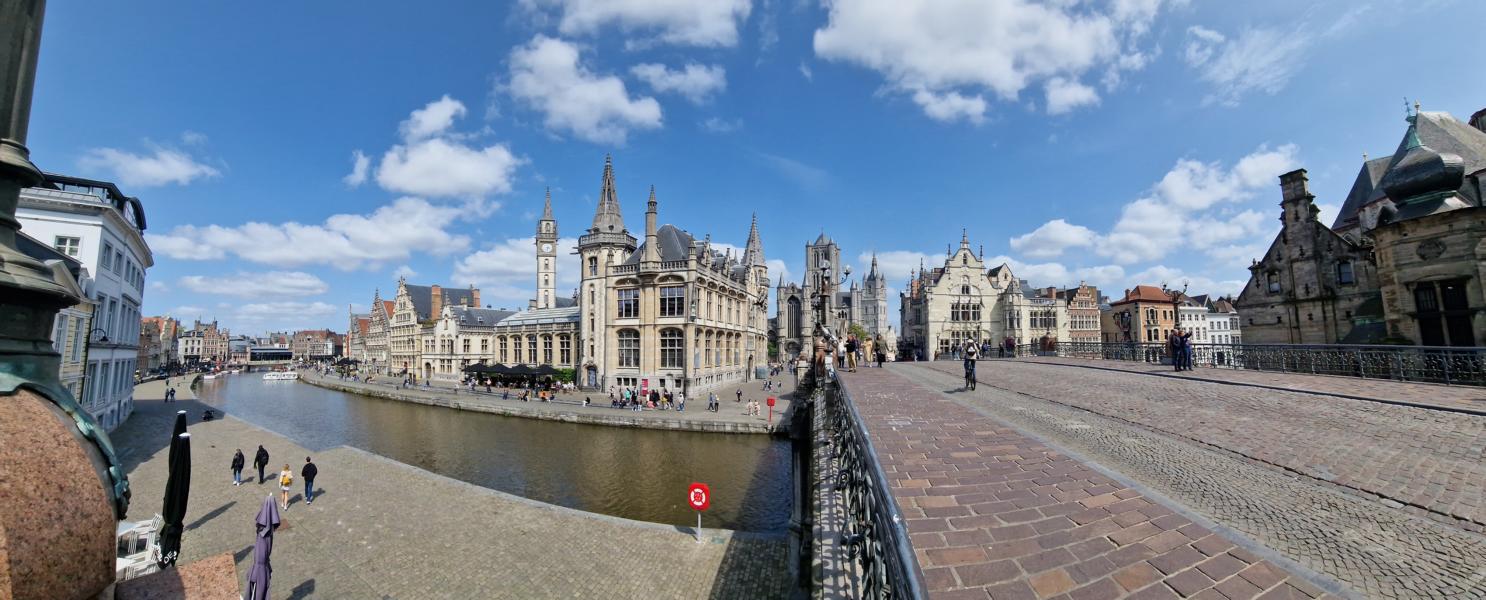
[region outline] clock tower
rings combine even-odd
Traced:
[[[546,193],[544,211],[535,236],[536,254],[538,262],[536,308],[552,308],[556,306],[556,246],[558,242],[558,236],[555,219],[553,217],[550,192],[550,187]]]

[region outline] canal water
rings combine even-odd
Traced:
[[[696,515],[685,503],[687,486],[694,481],[708,484],[713,494],[711,506],[703,515],[703,526],[746,531],[785,532],[790,512],[789,443],[766,435],[682,432],[576,424],[486,414],[343,393],[292,381],[263,381],[258,374],[243,374],[202,381],[196,395],[205,403],[315,450],[343,445],[355,447],[446,476],[531,499],[592,512],[645,521],[695,527]],[[322,473],[321,478],[376,477],[378,473]]]

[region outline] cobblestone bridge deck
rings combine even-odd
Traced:
[[[866,421],[904,511],[927,584],[943,597],[1196,597],[1217,598],[1333,595],[1376,598],[1486,598],[1486,538],[1481,537],[1486,417],[1327,395],[1036,362],[992,361],[981,363],[979,390],[963,391],[958,362],[907,364],[843,375],[843,381]],[[1301,389],[1339,385],[1339,379],[1294,376],[1285,386]],[[1427,398],[1438,386],[1397,383],[1389,392]],[[1268,578],[1248,578],[1262,569]]]

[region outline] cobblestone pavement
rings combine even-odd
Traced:
[[[313,455],[320,472],[314,505],[303,504],[298,481],[275,544],[273,598],[775,598],[787,595],[785,538],[707,529],[700,545],[694,541],[693,529],[619,519],[539,503],[446,478],[352,448],[340,447]],[[261,442],[271,453],[275,468],[288,461],[297,471],[308,452],[282,437],[232,417],[200,423],[201,404],[191,401],[162,404],[158,390],[136,390],[136,414],[110,436],[125,462],[133,492],[130,519],[145,520],[160,510],[166,471],[166,444],[175,410],[188,410],[192,420],[192,486],[182,553],[185,563],[223,552],[233,552],[241,582],[252,560],[253,518],[273,484],[232,486],[228,467],[233,450],[240,447],[249,458]]]
[[[1338,395],[1466,409],[1486,412],[1486,389],[1469,386],[1453,386],[1385,380],[1241,370],[1221,368],[1201,368],[1191,371],[1176,372],[1172,367],[1143,362],[1051,357],[1014,359],[1018,362],[1067,365],[1124,371],[1128,372],[1279,388],[1288,390]]]
[[[1479,532],[1486,520],[1486,417],[1364,401],[1308,393],[1260,389],[1146,375],[1036,363],[995,361],[984,365],[979,374],[985,384],[1073,406],[1207,444],[1316,479],[1369,494],[1455,520]],[[960,374],[959,364],[929,363],[936,369]],[[1418,386],[1414,393],[1426,394],[1436,386]]]
[[[843,380],[870,433],[894,495],[903,512],[925,583],[934,598],[1016,599],[1195,598],[1307,598],[1327,596],[1326,592],[1277,563],[1234,544],[1232,539],[1190,519],[1163,502],[1127,486],[997,420],[951,401],[945,394],[905,378],[905,371],[918,370],[920,376],[939,376],[920,369],[896,367],[844,375]]]
[[[959,377],[936,367],[911,367],[899,371],[926,388],[953,391],[949,397],[980,412],[993,415],[1098,462],[1207,517],[1244,534],[1300,564],[1345,583],[1355,594],[1379,598],[1486,598],[1486,538],[1384,503],[1375,497],[1257,462],[1183,436],[1166,434],[1122,419],[1105,417],[1066,402],[1069,398],[1044,399],[1003,389],[1000,365],[975,392],[959,392]],[[1184,398],[1169,398],[1166,407],[1173,420],[1190,411]],[[1264,429],[1265,424],[1249,421],[1246,427]],[[1373,443],[1369,440],[1347,445]]]
[[[726,385],[716,390],[720,404],[719,412],[708,412],[706,395],[688,400],[684,411],[652,410],[634,411],[609,407],[607,393],[576,392],[560,394],[552,402],[520,401],[518,390],[512,390],[510,398],[503,399],[498,387],[490,394],[478,387],[476,392],[444,386],[402,388],[394,383],[364,383],[341,379],[336,375],[324,377],[301,370],[302,379],[352,391],[361,391],[384,397],[389,396],[459,409],[591,424],[709,432],[764,433],[780,430],[793,398],[794,384],[792,376],[787,373],[775,377],[772,390],[762,390],[762,381],[752,381],[736,385]],[[747,415],[747,404],[752,399],[760,403],[758,415]],[[765,398],[777,397],[771,425]],[[591,398],[591,405],[585,407],[581,403],[585,397]],[[742,402],[736,400],[739,389],[743,392]]]

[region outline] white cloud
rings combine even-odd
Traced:
[[[250,303],[239,306],[232,312],[231,319],[234,324],[241,326],[255,326],[262,329],[281,330],[295,330],[321,323],[328,317],[341,314],[345,307],[340,307],[323,302],[276,301],[278,302]]]
[[[912,98],[924,111],[929,117],[942,122],[951,122],[962,119],[975,124],[983,123],[987,104],[981,95],[966,96],[954,91],[937,93],[924,89],[920,89],[914,92]]]
[[[181,133],[181,142],[186,145],[195,146],[204,144],[209,140],[206,134],[190,130],[187,130]]]
[[[1060,77],[1055,77],[1048,80],[1045,85],[1047,106],[1047,112],[1054,115],[1067,113],[1078,107],[1097,105],[1100,99],[1094,89],[1077,81]]]
[[[1244,95],[1257,92],[1272,95],[1280,91],[1304,64],[1304,53],[1312,37],[1300,30],[1284,31],[1274,28],[1247,28],[1231,39],[1218,32],[1198,26],[1188,28],[1188,39],[1184,57],[1189,66],[1198,71],[1199,78],[1212,86],[1213,90],[1203,102],[1235,106]]]
[[[804,62],[801,62],[798,66],[799,71],[804,78],[808,81],[813,81],[813,72],[810,66]]]
[[[921,264],[931,268],[935,265],[936,259],[941,266],[943,258],[932,257],[928,254],[914,251],[893,250],[878,252],[877,257],[879,265],[879,270],[889,282],[898,282],[907,280],[911,272],[917,270]],[[863,268],[870,264],[872,253],[864,252],[858,256],[858,264]]]
[[[288,296],[306,296],[322,294],[328,290],[328,285],[318,277],[308,273],[296,271],[273,271],[254,273],[240,271],[231,276],[207,276],[195,275],[181,277],[178,283],[181,287],[197,293],[235,296],[252,298]]]
[[[400,124],[399,131],[405,141],[411,142],[443,134],[451,128],[456,118],[465,116],[467,110],[464,104],[446,94],[439,99],[431,102],[424,107],[413,111],[408,119]]]
[[[673,70],[664,65],[656,63],[646,63],[633,66],[630,73],[647,84],[658,93],[678,93],[694,104],[703,104],[715,94],[722,92],[726,87],[726,76],[724,67],[717,65],[702,65],[695,63],[689,63],[679,70]]]
[[[401,265],[391,274],[397,278],[409,278],[416,277],[417,272],[408,265]]]
[[[431,138],[405,145],[395,145],[384,154],[376,174],[378,184],[389,191],[433,197],[477,197],[495,193],[505,193],[511,190],[514,170],[526,161],[514,155],[503,143],[478,149],[447,138]]]
[[[126,186],[139,187],[156,187],[168,184],[185,185],[199,179],[218,177],[221,173],[215,168],[200,162],[189,154],[178,150],[154,146],[152,154],[137,154],[113,148],[97,148],[89,150],[79,159],[79,167],[84,170],[103,170],[109,173],[108,179],[112,179]]]
[[[170,290],[170,286],[163,282],[158,280],[153,280],[148,284],[148,288],[153,291],[164,292]]]
[[[663,124],[660,104],[651,97],[630,98],[622,80],[612,75],[597,75],[579,63],[580,53],[578,47],[562,40],[538,35],[528,44],[514,49],[510,57],[510,80],[506,88],[512,96],[544,114],[544,124],[550,130],[567,131],[590,142],[623,145],[630,130],[659,128]]]
[[[347,186],[356,187],[364,183],[367,178],[370,164],[370,159],[359,149],[354,151],[352,156],[353,166],[353,171],[344,177],[343,181]]]
[[[200,317],[206,312],[205,308],[192,305],[183,305],[172,308],[165,313],[183,321]]]
[[[1218,280],[1205,276],[1189,274],[1182,270],[1164,265],[1155,265],[1131,276],[1129,288],[1139,284],[1160,286],[1164,283],[1168,288],[1179,290],[1185,286],[1189,295],[1209,294],[1218,296],[1229,295],[1237,295],[1248,282],[1244,280]],[[1114,297],[1120,294],[1110,293]]]
[[[711,47],[729,47],[737,45],[739,25],[746,20],[751,10],[751,2],[747,0],[522,0],[522,4],[533,9],[555,8],[560,12],[559,31],[565,35],[591,34],[608,25],[616,25],[626,32],[653,34],[658,41],[671,44]]]
[[[527,300],[535,295],[537,268],[534,237],[509,238],[492,244],[457,261],[450,279],[451,285],[473,285],[481,289],[482,302],[510,308],[525,308]],[[566,298],[581,279],[580,257],[572,252],[577,243],[577,238],[560,238],[557,245],[557,294]]]
[[[232,227],[183,225],[163,234],[145,234],[152,251],[174,259],[187,260],[215,260],[232,255],[253,262],[278,266],[321,264],[345,270],[376,266],[393,260],[406,260],[415,250],[441,256],[466,249],[471,241],[467,236],[453,234],[447,227],[463,213],[460,208],[434,205],[418,198],[402,198],[389,205],[382,206],[369,215],[338,214],[328,217],[323,224],[309,225],[293,222],[278,224],[251,222]]]
[[[1012,238],[1010,242],[1011,248],[1033,258],[1053,258],[1059,256],[1067,249],[1073,247],[1088,247],[1096,244],[1097,234],[1087,227],[1072,225],[1061,218],[1048,222],[1028,234]]]
[[[935,119],[962,118],[975,122],[983,117],[985,100],[979,92],[988,92],[1008,102],[1017,100],[1024,88],[1056,77],[1066,82],[1049,88],[1063,110],[1091,103],[1092,90],[1068,85],[1093,69],[1106,69],[1106,79],[1118,83],[1119,71],[1142,69],[1147,61],[1138,44],[1163,6],[1180,3],[1157,0],[1120,0],[1104,5],[1065,0],[1043,3],[1026,0],[946,0],[935,2],[904,2],[873,0],[829,0],[827,24],[814,32],[814,51],[821,58],[858,64],[882,73],[891,89],[913,94],[916,103]]]
[[[724,119],[717,117],[710,117],[699,124],[703,130],[712,133],[730,133],[741,129],[743,124],[741,119]]]
[[[794,281],[794,276],[784,261],[780,259],[771,259],[764,261],[767,267],[771,285],[775,285],[782,279],[786,282]]]

